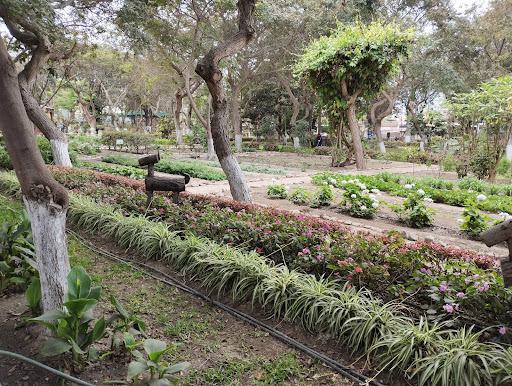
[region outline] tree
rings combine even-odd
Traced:
[[[496,176],[499,163],[505,154],[507,142],[512,133],[512,99],[510,95],[512,88],[512,76],[507,76],[482,83],[478,90],[467,93],[455,95],[448,105],[457,125],[456,129],[458,132],[466,162],[465,167],[471,166],[471,161],[478,159],[477,163],[473,162],[474,172],[481,177],[488,177],[490,181],[494,181]]]
[[[220,163],[228,179],[233,199],[242,202],[251,202],[251,198],[249,188],[241,169],[234,155],[229,142],[228,127],[229,107],[225,88],[222,82],[223,76],[219,66],[221,60],[234,54],[249,44],[254,36],[253,17],[256,0],[239,0],[237,4],[238,12],[238,32],[225,41],[214,47],[199,61],[196,67],[196,73],[204,79],[212,96],[213,115],[211,122],[211,127],[215,149]]]
[[[17,45],[21,52],[17,58],[29,58],[23,68],[18,75],[18,82],[26,111],[30,119],[41,131],[50,142],[55,163],[64,166],[72,166],[69,156],[67,140],[65,134],[57,128],[55,124],[42,110],[33,95],[34,86],[38,73],[47,62],[68,58],[73,54],[74,48],[53,46],[58,40],[54,33],[59,30],[55,25],[56,20],[55,9],[66,6],[58,2],[54,3],[55,8],[48,3],[32,2],[28,0],[19,1],[4,0],[0,2],[0,15],[12,36],[17,40]]]
[[[0,124],[8,152],[12,162],[21,187],[24,203],[31,220],[36,256],[41,283],[43,308],[45,312],[60,307],[67,289],[67,276],[69,269],[65,231],[66,213],[68,205],[68,197],[67,190],[55,181],[44,163],[34,138],[32,125],[25,109],[18,81],[18,75],[2,38],[0,40],[0,101]]]
[[[360,23],[349,25],[341,25],[328,37],[323,37],[313,42],[305,51],[296,66],[296,74],[307,78],[312,86],[317,92],[322,104],[328,109],[339,125],[346,119],[350,130],[355,157],[358,170],[365,169],[364,153],[361,141],[356,109],[359,98],[368,99],[374,96],[384,86],[391,75],[396,71],[400,59],[409,57],[409,46],[414,36],[412,30],[402,31],[396,24],[389,24],[385,25],[379,22],[374,22],[367,26]]]

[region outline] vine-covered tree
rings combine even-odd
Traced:
[[[366,100],[373,97],[386,83],[390,76],[396,72],[400,59],[408,57],[410,45],[414,36],[413,30],[402,31],[396,24],[384,24],[380,22],[374,22],[367,26],[359,23],[349,25],[341,25],[329,36],[324,36],[310,44],[300,58],[294,71],[297,75],[306,77],[317,93],[323,106],[330,112],[331,116],[337,123],[338,131],[344,121],[348,123],[352,139],[352,145],[358,170],[366,168],[357,117],[356,109],[359,97]]]

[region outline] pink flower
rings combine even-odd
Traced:
[[[465,294],[462,292],[458,292],[456,296],[460,298],[463,298]]]
[[[446,290],[448,288],[444,285],[441,285],[439,288],[440,291],[442,292]]]
[[[281,223],[280,219],[279,221],[278,219],[276,222],[277,225],[280,225]]]
[[[452,313],[453,311],[453,306],[449,305],[445,305],[444,304],[443,309],[449,313]]]
[[[170,203],[170,201],[171,200],[167,199],[165,201],[166,204]]]
[[[363,271],[362,268],[358,267],[356,267],[355,270],[357,272],[362,272]]]
[[[259,248],[258,247],[257,252],[261,252],[262,250],[263,249]],[[299,253],[300,253],[300,252],[299,251]]]
[[[501,335],[505,335],[506,333],[506,329],[505,327],[501,327],[499,330],[499,332]]]

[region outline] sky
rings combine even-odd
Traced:
[[[452,4],[454,5],[456,9],[460,7],[460,10],[463,11],[475,4],[479,5],[478,6],[483,8],[488,6],[489,0],[451,0]]]

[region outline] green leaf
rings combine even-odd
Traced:
[[[18,283],[20,284],[25,283],[25,279],[21,278],[22,277],[18,277],[14,276],[16,277],[11,277],[10,280],[11,283]]]
[[[90,288],[90,292],[88,298],[90,299],[94,299],[99,300],[101,293],[101,287],[97,286]]]
[[[70,272],[67,277],[68,287],[68,300],[75,300],[81,298],[88,298],[91,288],[91,278],[87,273],[82,267],[78,266],[73,268]]]
[[[145,361],[141,360],[137,360],[139,361],[134,361],[130,363],[128,369],[127,380],[129,381],[145,371],[149,369],[149,368]]]
[[[72,346],[73,351],[74,351],[80,354],[84,354],[85,353],[76,342],[72,339],[70,339]]]
[[[63,307],[64,305],[72,315],[76,315],[80,317],[84,314],[87,309],[88,304],[96,304],[98,300],[92,299],[88,299],[80,298],[63,303]]]
[[[182,362],[170,366],[166,368],[165,367],[164,373],[167,374],[173,374],[178,373],[187,369],[191,364],[188,362]]]
[[[67,316],[63,311],[59,310],[55,310],[49,311],[38,317],[31,319],[31,321],[53,321],[66,318]]]
[[[124,319],[128,319],[129,317],[128,313],[125,310],[120,303],[112,294],[110,298],[112,303],[113,304],[117,311]]]
[[[144,348],[148,355],[150,359],[155,360],[152,358],[152,354],[157,354],[161,355],[161,354],[167,347],[166,343],[160,340],[152,339],[147,339],[144,343]]]
[[[73,347],[66,341],[62,339],[56,339],[52,338],[45,341],[42,346],[40,351],[43,355],[48,356],[52,356],[61,354],[68,351]]]
[[[104,336],[106,324],[103,316],[95,325],[92,331],[92,342],[94,342],[100,339]]]
[[[167,386],[171,385],[171,382],[167,379],[163,378],[161,379],[154,379],[149,381],[148,385],[153,386]]]
[[[26,299],[28,304],[31,309],[36,308],[39,303],[42,297],[40,281],[38,277],[34,278],[29,286],[26,291],[25,296]]]

